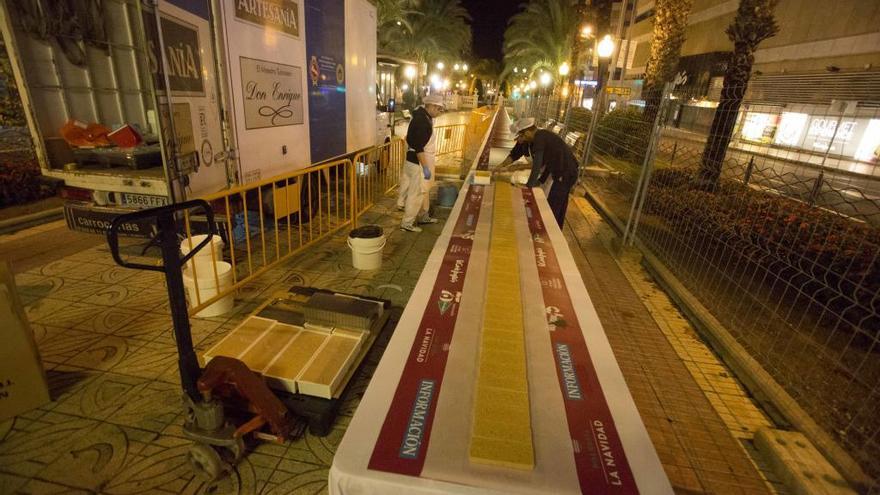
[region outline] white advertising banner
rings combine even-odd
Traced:
[[[386,122],[377,122],[376,100],[376,55],[377,51],[376,38],[376,7],[369,2],[361,0],[345,0],[345,59],[347,63],[346,102],[346,135],[347,151],[359,150],[376,144],[378,127]]]
[[[306,64],[303,2],[276,0],[261,2],[221,0],[222,30],[226,47],[227,79],[230,86],[232,117],[241,183],[247,183],[310,166],[308,102],[301,92],[306,87],[305,72]]]

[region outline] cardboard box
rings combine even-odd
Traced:
[[[3,343],[0,347],[0,421],[10,418],[48,403],[50,399],[48,384],[34,337],[16,289],[14,278],[8,264],[4,262],[0,266],[0,335]]]

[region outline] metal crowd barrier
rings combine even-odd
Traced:
[[[387,193],[398,184],[402,166],[405,160],[406,148],[405,142],[402,138],[396,137],[390,141],[380,146],[373,147],[355,154],[353,161],[356,167],[355,209],[356,215],[360,215],[374,204],[377,198]]]
[[[217,253],[214,242],[205,247],[200,261],[214,260],[209,267],[194,258],[184,269],[190,271],[195,288],[191,293],[190,314],[194,314],[239,289],[280,262],[347,226],[352,226],[356,223],[357,171],[351,159],[340,159],[306,169],[284,174],[203,197],[212,207],[218,228],[222,233],[228,253]],[[199,233],[193,226],[203,219],[193,218],[187,210],[184,214],[185,238],[181,247],[190,251],[195,244],[192,236]],[[215,289],[206,292],[211,296],[202,299],[199,287],[199,269],[211,269]],[[218,258],[231,264],[231,283],[222,284],[217,262]]]
[[[468,124],[454,124],[452,125],[435,126],[433,131],[436,135],[436,149],[435,156],[440,156],[453,153],[460,152],[464,149],[464,142],[467,130]]]
[[[194,286],[190,294],[190,314],[195,314],[235,292],[282,261],[344,228],[357,226],[357,218],[397,185],[405,159],[406,145],[402,138],[395,137],[387,143],[358,152],[350,158],[341,159],[263,180],[202,197],[213,209],[217,226],[225,243],[222,254],[217,252],[214,243],[209,243],[200,255],[185,266]],[[480,143],[479,139],[488,129],[493,112],[489,106],[471,111],[470,123],[435,127],[438,137],[436,154],[467,153],[469,143]],[[192,237],[203,232],[198,226],[204,219],[194,217],[186,210],[183,214],[186,238],[182,242],[182,249],[191,250],[198,243]],[[199,288],[199,270],[203,280],[215,282],[203,298]],[[221,284],[228,267],[218,264],[220,260],[231,265],[231,282]],[[211,270],[205,279],[204,270]]]

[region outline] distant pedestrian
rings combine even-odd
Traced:
[[[536,187],[544,183],[551,178],[553,182],[547,195],[548,203],[560,229],[563,225],[568,203],[568,197],[571,190],[577,180],[579,165],[570,148],[559,136],[550,131],[536,128],[534,119],[528,118],[517,121],[514,128],[517,138],[517,142],[527,143],[530,147],[532,159],[531,172],[526,187]]]
[[[434,176],[435,160],[435,136],[433,132],[433,119],[440,115],[446,108],[442,97],[438,95],[428,95],[423,100],[423,105],[413,111],[407,132],[406,140],[408,148],[403,173],[405,177],[401,182],[402,194],[398,198],[398,207],[402,203],[404,207],[404,212],[400,227],[403,231],[418,232],[422,230],[417,224],[437,223],[437,219],[430,217],[428,209],[429,202],[425,200],[430,190],[431,180]]]

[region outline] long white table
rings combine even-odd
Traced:
[[[513,207],[520,271],[535,468],[529,471],[470,463],[468,457],[493,204],[493,186],[465,186],[430,257],[382,359],[336,453],[329,475],[330,494],[507,493],[673,493],[629,392],[565,240],[539,188],[531,191],[512,188]]]

